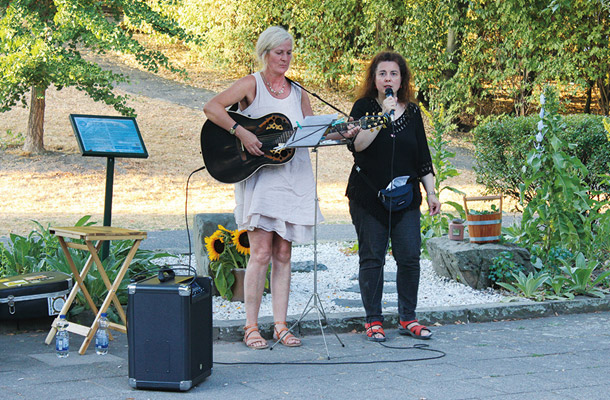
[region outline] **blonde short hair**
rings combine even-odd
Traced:
[[[256,48],[256,53],[257,57],[263,66],[263,69],[266,68],[266,56],[270,51],[283,43],[288,39],[294,47],[294,40],[291,34],[281,27],[277,26],[271,26],[261,33],[257,41]]]

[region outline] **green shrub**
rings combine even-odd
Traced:
[[[40,223],[32,221],[37,227],[26,236],[11,234],[8,247],[0,242],[0,278],[3,277],[43,271],[58,271],[73,275],[57,237],[50,233],[49,226],[43,227]],[[130,283],[131,277],[146,271],[159,269],[159,265],[153,264],[153,260],[164,257],[176,257],[167,253],[157,253],[146,250],[138,249],[130,264],[129,268],[117,291],[117,296],[122,304],[126,304],[127,300],[126,286]],[[114,281],[133,243],[132,240],[116,240],[110,242],[108,257],[101,262],[110,282]],[[85,285],[95,304],[100,306],[106,295],[107,289],[96,266],[92,266],[84,281]],[[82,250],[69,248],[69,251],[77,269],[81,272],[90,254]],[[70,315],[76,315],[89,307],[81,291],[79,291],[76,299],[70,311]],[[88,226],[94,224],[88,221],[91,216],[84,216],[74,226]],[[109,318],[113,321],[118,321],[113,309],[109,308]]]
[[[517,274],[526,272],[525,267],[521,264],[517,264],[514,260],[514,256],[512,252],[508,251],[501,251],[498,256],[492,259],[492,263],[489,269],[489,273],[488,278],[495,283],[503,282],[508,283],[514,282],[515,279],[513,274]]]
[[[446,114],[441,106],[433,107],[429,110],[420,104],[421,111],[425,114],[432,129],[428,143],[431,151],[433,165],[435,173],[435,190],[439,198],[443,191],[450,191],[461,195],[465,194],[459,190],[446,184],[446,181],[452,177],[458,176],[459,172],[453,165],[450,160],[456,154],[446,149],[449,142],[445,139],[449,133],[456,128],[451,122],[451,117]],[[421,215],[421,235],[422,239],[421,244],[424,257],[428,257],[426,242],[432,237],[439,237],[448,232],[449,221],[457,217],[452,212],[446,211],[446,207],[438,214],[431,216],[426,212]],[[444,205],[452,207],[460,219],[466,219],[465,211],[461,204],[451,201],[445,201]]]
[[[522,167],[526,164],[527,155],[533,148],[532,138],[537,132],[538,115],[525,117],[505,117],[478,126],[475,130],[475,164],[474,168],[477,174],[477,182],[483,184],[489,192],[496,193],[500,192],[519,200],[519,185],[523,183]],[[562,121],[566,128],[559,132],[559,138],[574,145],[566,151],[568,155],[577,157],[586,167],[589,172],[587,176],[582,177],[592,190],[605,192],[602,197],[608,198],[610,187],[602,175],[607,174],[610,163],[610,142],[607,138],[603,123],[603,116],[584,115],[570,115],[563,117]],[[527,202],[533,197],[533,190],[524,194],[524,198]]]
[[[563,247],[552,247],[549,249],[544,249],[539,245],[533,245],[530,249],[532,265],[539,265],[541,271],[547,273],[552,277],[561,274],[561,265],[565,262],[569,262],[569,260],[574,260],[574,254],[569,250]]]

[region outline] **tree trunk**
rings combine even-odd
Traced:
[[[455,76],[460,60],[459,53],[460,43],[460,39],[457,30],[450,26],[447,33],[446,50],[446,54],[450,57],[451,63],[451,67],[447,69],[443,72],[444,78],[445,80],[449,80]]]
[[[518,92],[517,97],[514,101],[514,108],[518,116],[526,116],[529,108],[529,98],[533,92],[533,84],[535,80],[537,75],[536,71],[522,70],[522,80]]]
[[[43,139],[44,133],[45,92],[47,88],[33,86],[31,92],[30,112],[29,114],[27,130],[23,150],[28,153],[39,154],[45,152]]]
[[[451,66],[443,72],[444,79],[449,80],[455,76],[461,60],[461,49],[462,33],[458,30],[463,27],[463,23],[468,7],[468,2],[460,0],[453,4],[455,7],[451,14],[450,26],[448,27],[446,43],[446,53],[451,62]]]
[[[586,101],[584,111],[585,114],[590,114],[591,112],[592,93],[592,89],[594,85],[594,81],[589,80],[587,83],[586,97]]]
[[[597,84],[600,96],[599,104],[603,115],[610,116],[610,82],[606,86],[604,77],[597,80]]]

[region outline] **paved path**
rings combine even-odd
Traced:
[[[610,399],[610,312],[603,312],[504,322],[440,326],[434,328],[434,338],[427,343],[398,335],[396,330],[388,329],[388,346],[411,347],[415,344],[428,344],[427,350],[387,348],[364,340],[363,334],[339,334],[346,347],[341,347],[334,335],[327,336],[331,361],[327,361],[322,336],[305,336],[302,348],[277,347],[273,350],[254,351],[246,349],[242,343],[214,342],[214,358],[215,362],[252,363],[312,362],[320,365],[229,365],[215,364],[211,376],[190,391],[180,395],[180,399],[354,399],[466,399],[539,400]],[[167,399],[179,397],[176,393],[133,390],[128,384],[127,336],[118,333],[107,356],[97,356],[91,347],[83,357],[73,351],[67,359],[56,359],[53,347],[43,344],[46,332],[11,335],[0,335],[0,399]],[[442,356],[437,350],[447,354],[442,358],[418,361],[398,361]],[[79,347],[81,337],[73,337],[73,347]],[[376,360],[378,364],[357,364]]]
[[[209,90],[188,85],[160,77],[148,72],[133,68],[123,64],[118,64],[97,56],[89,55],[88,59],[94,61],[104,69],[109,70],[115,73],[120,73],[129,77],[129,82],[119,83],[116,87],[129,93],[166,101],[200,110],[202,110],[203,104],[213,97],[215,93]]]

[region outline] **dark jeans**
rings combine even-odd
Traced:
[[[381,301],[383,292],[383,267],[385,263],[385,254],[389,234],[392,246],[392,252],[397,264],[397,271],[396,284],[398,296],[398,310],[401,321],[407,321],[414,320],[419,285],[420,269],[421,238],[420,233],[420,209],[406,211],[400,218],[394,217],[391,231],[365,210],[354,202],[350,200],[350,214],[358,236],[359,256],[359,282],[362,301],[366,312],[366,322],[383,321]]]

